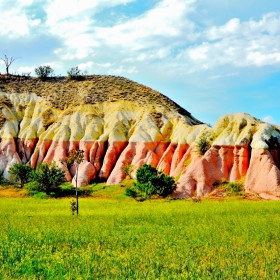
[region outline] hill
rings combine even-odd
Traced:
[[[50,162],[55,161],[59,164],[61,159],[67,156],[70,150],[81,149],[85,151],[85,160],[81,166],[79,183],[80,187],[93,180],[106,180],[108,185],[122,182],[125,177],[123,168],[130,163],[136,168],[148,163],[176,177],[178,187],[173,195],[179,197],[208,195],[219,181],[226,180],[233,182],[244,180],[247,192],[267,193],[274,196],[280,196],[280,164],[279,160],[280,134],[279,127],[265,123],[247,114],[241,113],[232,115],[222,116],[212,128],[196,119],[187,111],[165,96],[147,87],[121,77],[95,75],[93,76],[84,76],[81,81],[70,81],[63,77],[50,78],[44,81],[31,77],[9,77],[0,79],[0,135],[1,141],[0,172],[9,179],[8,169],[16,162],[28,163],[34,167],[40,162]],[[66,170],[68,181],[75,175],[75,170]],[[206,149],[201,151],[200,146],[204,142]]]

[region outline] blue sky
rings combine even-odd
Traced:
[[[51,65],[57,75],[66,75],[68,68],[76,66],[90,74],[108,74],[126,77],[155,89],[168,96],[203,122],[214,124],[220,116],[231,113],[244,112],[280,126],[280,0],[234,0],[149,0],[145,1],[131,0],[0,0],[0,55],[20,57],[11,66],[11,72],[30,72],[34,75],[34,68],[40,65]],[[4,64],[0,61],[0,73],[5,72]]]

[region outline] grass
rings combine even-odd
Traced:
[[[34,198],[16,199],[0,198],[1,223],[0,246],[0,279],[278,279],[280,275],[279,255],[280,251],[280,204],[276,202],[228,201],[222,202],[204,201],[200,204],[189,201],[180,201],[156,200],[138,203],[131,199],[80,199],[80,216],[71,216],[69,198],[40,200]],[[93,193],[107,190],[97,185]]]
[[[31,197],[44,199],[55,198],[66,198],[75,197],[76,192],[71,183],[70,182],[66,182],[59,186],[59,187],[55,192],[51,192],[49,196],[44,192],[37,190],[37,186],[35,182],[30,182],[25,184],[24,188],[20,188],[18,184],[13,184],[7,181],[1,185],[1,180],[0,182],[0,197],[10,198]],[[127,200],[128,198],[125,194],[125,188],[130,187],[135,180],[130,179],[126,179],[121,183],[123,184],[107,186],[105,182],[101,183],[94,183],[90,185],[83,187],[78,188],[79,197],[97,198],[106,199],[120,199]]]

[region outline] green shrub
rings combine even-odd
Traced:
[[[6,185],[10,185],[11,183],[9,180],[5,179],[3,175],[0,175],[0,185],[5,186]]]
[[[40,66],[34,70],[36,75],[40,78],[43,79],[44,79],[50,76],[54,73],[54,70],[48,65],[44,66]]]
[[[234,182],[230,182],[229,181],[228,186],[233,194],[237,194],[241,193],[244,189],[244,188],[242,183]]]
[[[35,192],[33,196],[36,198],[43,199],[47,199],[50,197],[44,192],[36,191],[38,192]]]
[[[65,172],[61,169],[59,168],[53,163],[49,165],[45,163],[40,163],[42,164],[39,164],[36,170],[36,172],[33,172],[33,180],[37,182],[38,190],[40,191],[44,191],[48,195],[52,192],[58,190],[58,186],[64,182],[65,182]]]
[[[133,188],[126,189],[126,195],[136,198],[145,199],[150,199],[154,195],[158,195],[164,197],[172,193],[176,186],[173,177],[166,175],[161,171],[160,171],[148,164],[144,164],[142,167],[137,170],[136,175],[136,181]]]
[[[122,168],[126,176],[128,176],[131,180],[132,178],[132,172],[134,171],[135,167],[135,166],[131,164],[127,164]]]
[[[72,215],[74,215],[77,209],[77,204],[75,200],[73,198],[70,202],[70,209],[72,213]]]
[[[23,188],[24,184],[28,183],[31,179],[31,175],[33,171],[33,169],[31,166],[24,164],[19,163],[15,163],[9,170],[9,172],[14,180],[19,181],[20,183],[21,188]]]
[[[208,141],[208,137],[207,133],[203,133],[199,139],[196,143],[196,152],[202,155],[203,155],[210,149],[211,145],[209,139]]]
[[[133,188],[127,188],[125,191],[125,195],[133,198],[137,198],[138,194],[136,190]]]
[[[81,80],[82,78],[81,71],[78,67],[77,65],[76,67],[73,67],[69,69],[71,70],[67,71],[67,75],[69,76],[67,76],[69,80]]]
[[[240,196],[244,195],[244,187],[242,183],[240,182],[229,182],[225,180],[219,182],[217,182],[212,185],[215,187],[216,190],[218,188],[222,190],[227,194],[225,195],[232,196]]]

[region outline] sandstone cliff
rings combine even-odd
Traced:
[[[69,150],[80,149],[85,150],[85,160],[80,167],[79,186],[84,185],[97,178],[106,180],[108,184],[120,183],[125,177],[123,167],[128,164],[138,167],[148,163],[177,178],[178,182],[174,195],[178,197],[195,196],[205,196],[213,190],[213,184],[219,180],[237,181],[246,176],[245,187],[248,192],[265,193],[280,196],[280,162],[279,158],[280,128],[263,122],[243,113],[221,117],[213,128],[201,123],[188,112],[166,97],[151,89],[123,78],[110,76],[89,76],[83,81],[68,81],[64,78],[41,81],[34,78],[2,80],[0,84],[0,173],[9,178],[8,170],[16,162],[28,163],[34,167],[39,163],[56,161],[59,165],[59,160],[67,155]],[[197,154],[196,144],[202,135],[206,135],[212,147],[203,155]],[[65,170],[69,181],[73,178],[75,170]]]

